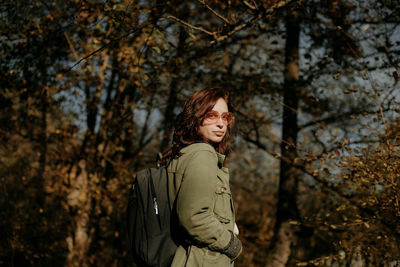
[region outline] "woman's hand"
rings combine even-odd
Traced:
[[[234,229],[234,233],[237,237],[239,234],[239,230],[236,223],[235,222]]]

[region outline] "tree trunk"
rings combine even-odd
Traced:
[[[164,131],[162,141],[160,147],[160,151],[163,152],[166,150],[170,142],[171,137],[173,130],[175,118],[174,114],[174,110],[176,106],[177,102],[177,94],[178,90],[177,89],[179,81],[179,77],[177,76],[172,79],[170,86],[170,90],[164,117]],[[176,59],[180,58],[184,55],[185,51],[185,42],[187,37],[187,33],[183,27],[180,27],[179,41],[178,43]],[[178,64],[177,60],[171,73],[176,73],[178,69]]]
[[[295,230],[294,225],[289,222],[295,220],[298,216],[296,200],[299,170],[291,164],[296,156],[296,145],[298,129],[297,120],[298,96],[297,89],[299,78],[299,36],[300,32],[299,19],[296,11],[289,11],[286,21],[286,34],[287,36],[285,48],[284,92],[283,93],[283,117],[282,138],[281,149],[282,159],[280,163],[280,178],[278,196],[277,218],[275,228],[275,235],[270,247],[270,257],[268,257],[267,266],[271,266],[275,267],[286,266],[290,258],[292,252],[291,250],[296,241]]]
[[[48,105],[47,100],[48,102],[47,95],[47,91],[44,87],[41,96],[41,115],[40,126],[41,130],[40,135],[40,151],[39,162],[38,177],[42,182],[44,179],[44,174],[46,165],[47,143],[47,114],[48,110],[47,109]]]
[[[89,249],[92,237],[92,235],[89,226],[90,213],[92,208],[90,180],[88,178],[88,174],[86,170],[86,162],[82,159],[78,164],[78,166],[74,166],[71,170],[70,175],[70,181],[72,189],[67,198],[68,204],[74,216],[73,217],[72,228],[69,236],[67,236],[66,240],[69,252],[65,264],[66,267],[84,267],[89,266],[88,262],[87,253]]]

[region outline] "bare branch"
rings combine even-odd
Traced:
[[[107,48],[111,45],[120,40],[128,37],[132,34],[139,32],[145,28],[147,26],[151,24],[149,23],[145,23],[140,27],[132,30],[127,33],[120,36],[116,38],[112,39],[107,43],[103,45],[99,48],[94,51],[83,57],[79,60],[75,62],[72,66],[65,71],[65,72],[69,72],[82,62],[85,61],[95,55]]]
[[[208,5],[206,4],[204,0],[196,0],[209,10],[216,16],[225,22],[226,24],[231,25],[232,23],[226,18],[213,9]]]
[[[380,112],[386,112],[391,110],[388,108],[386,108],[378,111],[370,111],[360,110],[351,112],[347,112],[342,114],[339,114],[335,116],[325,118],[317,120],[313,120],[303,125],[301,125],[299,126],[299,130],[318,124],[323,123],[330,123],[335,122],[341,119],[346,118],[353,115],[375,115],[379,113]]]
[[[372,78],[371,74],[368,72],[367,71],[368,78],[370,82],[370,84],[375,94],[375,96],[379,109],[382,121],[383,121],[384,127],[387,132],[388,129],[386,121],[384,114],[384,110],[379,96],[378,90],[375,85],[374,80]]]
[[[232,30],[229,32],[221,36],[216,37],[215,40],[210,42],[210,44],[215,44],[216,42],[220,42],[225,40],[237,32],[245,28],[255,24],[257,22],[261,19],[267,14],[271,14],[267,16],[266,17],[266,18],[270,17],[272,12],[276,9],[288,4],[290,2],[294,0],[283,0],[285,1],[280,1],[273,5],[269,8],[265,10],[262,11],[260,10],[259,14],[248,22],[238,25]]]
[[[191,24],[172,15],[167,16],[166,18],[172,19],[192,29],[200,31],[205,33],[208,35],[213,36],[214,40],[210,41],[210,45],[212,45],[225,40],[237,32],[245,28],[255,24],[256,22],[265,17],[266,18],[270,17],[272,12],[276,9],[285,5],[294,0],[284,0],[278,2],[267,9],[257,9],[258,13],[256,16],[247,22],[237,25],[231,30],[225,34],[219,36],[217,32],[212,32],[201,27],[195,26]],[[217,16],[226,22],[229,26],[233,26],[228,20],[221,15],[217,13],[205,4],[204,0],[197,0],[202,3]],[[267,16],[266,14],[271,14]]]
[[[201,27],[198,27],[191,24],[174,16],[170,15],[165,18],[169,18],[174,20],[192,29],[196,30],[201,31],[207,34],[215,37],[216,33],[217,32],[211,32]]]
[[[294,0],[282,0],[284,1],[280,1],[276,3],[267,9],[266,8],[265,13],[272,13],[275,9],[280,8],[284,6],[293,1]]]
[[[87,55],[83,57],[78,61],[76,62],[66,71],[64,72],[68,72],[71,71],[74,67],[78,65],[82,62],[88,59],[102,51],[108,47],[112,42],[110,42],[104,45]]]
[[[250,4],[248,1],[244,0],[243,3],[250,9],[254,11],[258,9],[258,7],[257,7],[255,2],[254,5]]]
[[[254,24],[261,19],[264,15],[264,13],[259,13],[256,17],[251,20],[247,22],[234,27],[234,29],[229,32],[228,33],[214,38],[216,39],[210,42],[211,45],[225,40],[237,32],[245,28]]]
[[[282,156],[280,153],[276,152],[273,151],[269,149],[263,144],[258,140],[255,140],[251,138],[248,136],[244,136],[243,139],[248,142],[253,144],[264,151],[271,155],[277,159],[284,160],[286,163],[291,164],[292,164],[291,160]]]

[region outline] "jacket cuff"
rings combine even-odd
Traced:
[[[228,244],[223,250],[222,252],[226,255],[231,259],[235,259],[240,253],[242,248],[242,244],[240,240],[234,235],[232,231],[228,231],[231,233],[231,238]]]

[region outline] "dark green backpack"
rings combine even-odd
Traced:
[[[137,173],[135,180],[130,191],[127,213],[128,221],[128,231],[132,253],[135,261],[138,266],[150,266],[165,267],[170,266],[176,251],[177,247],[171,236],[171,212],[168,195],[168,183],[166,165],[159,168],[151,168],[143,170]]]

